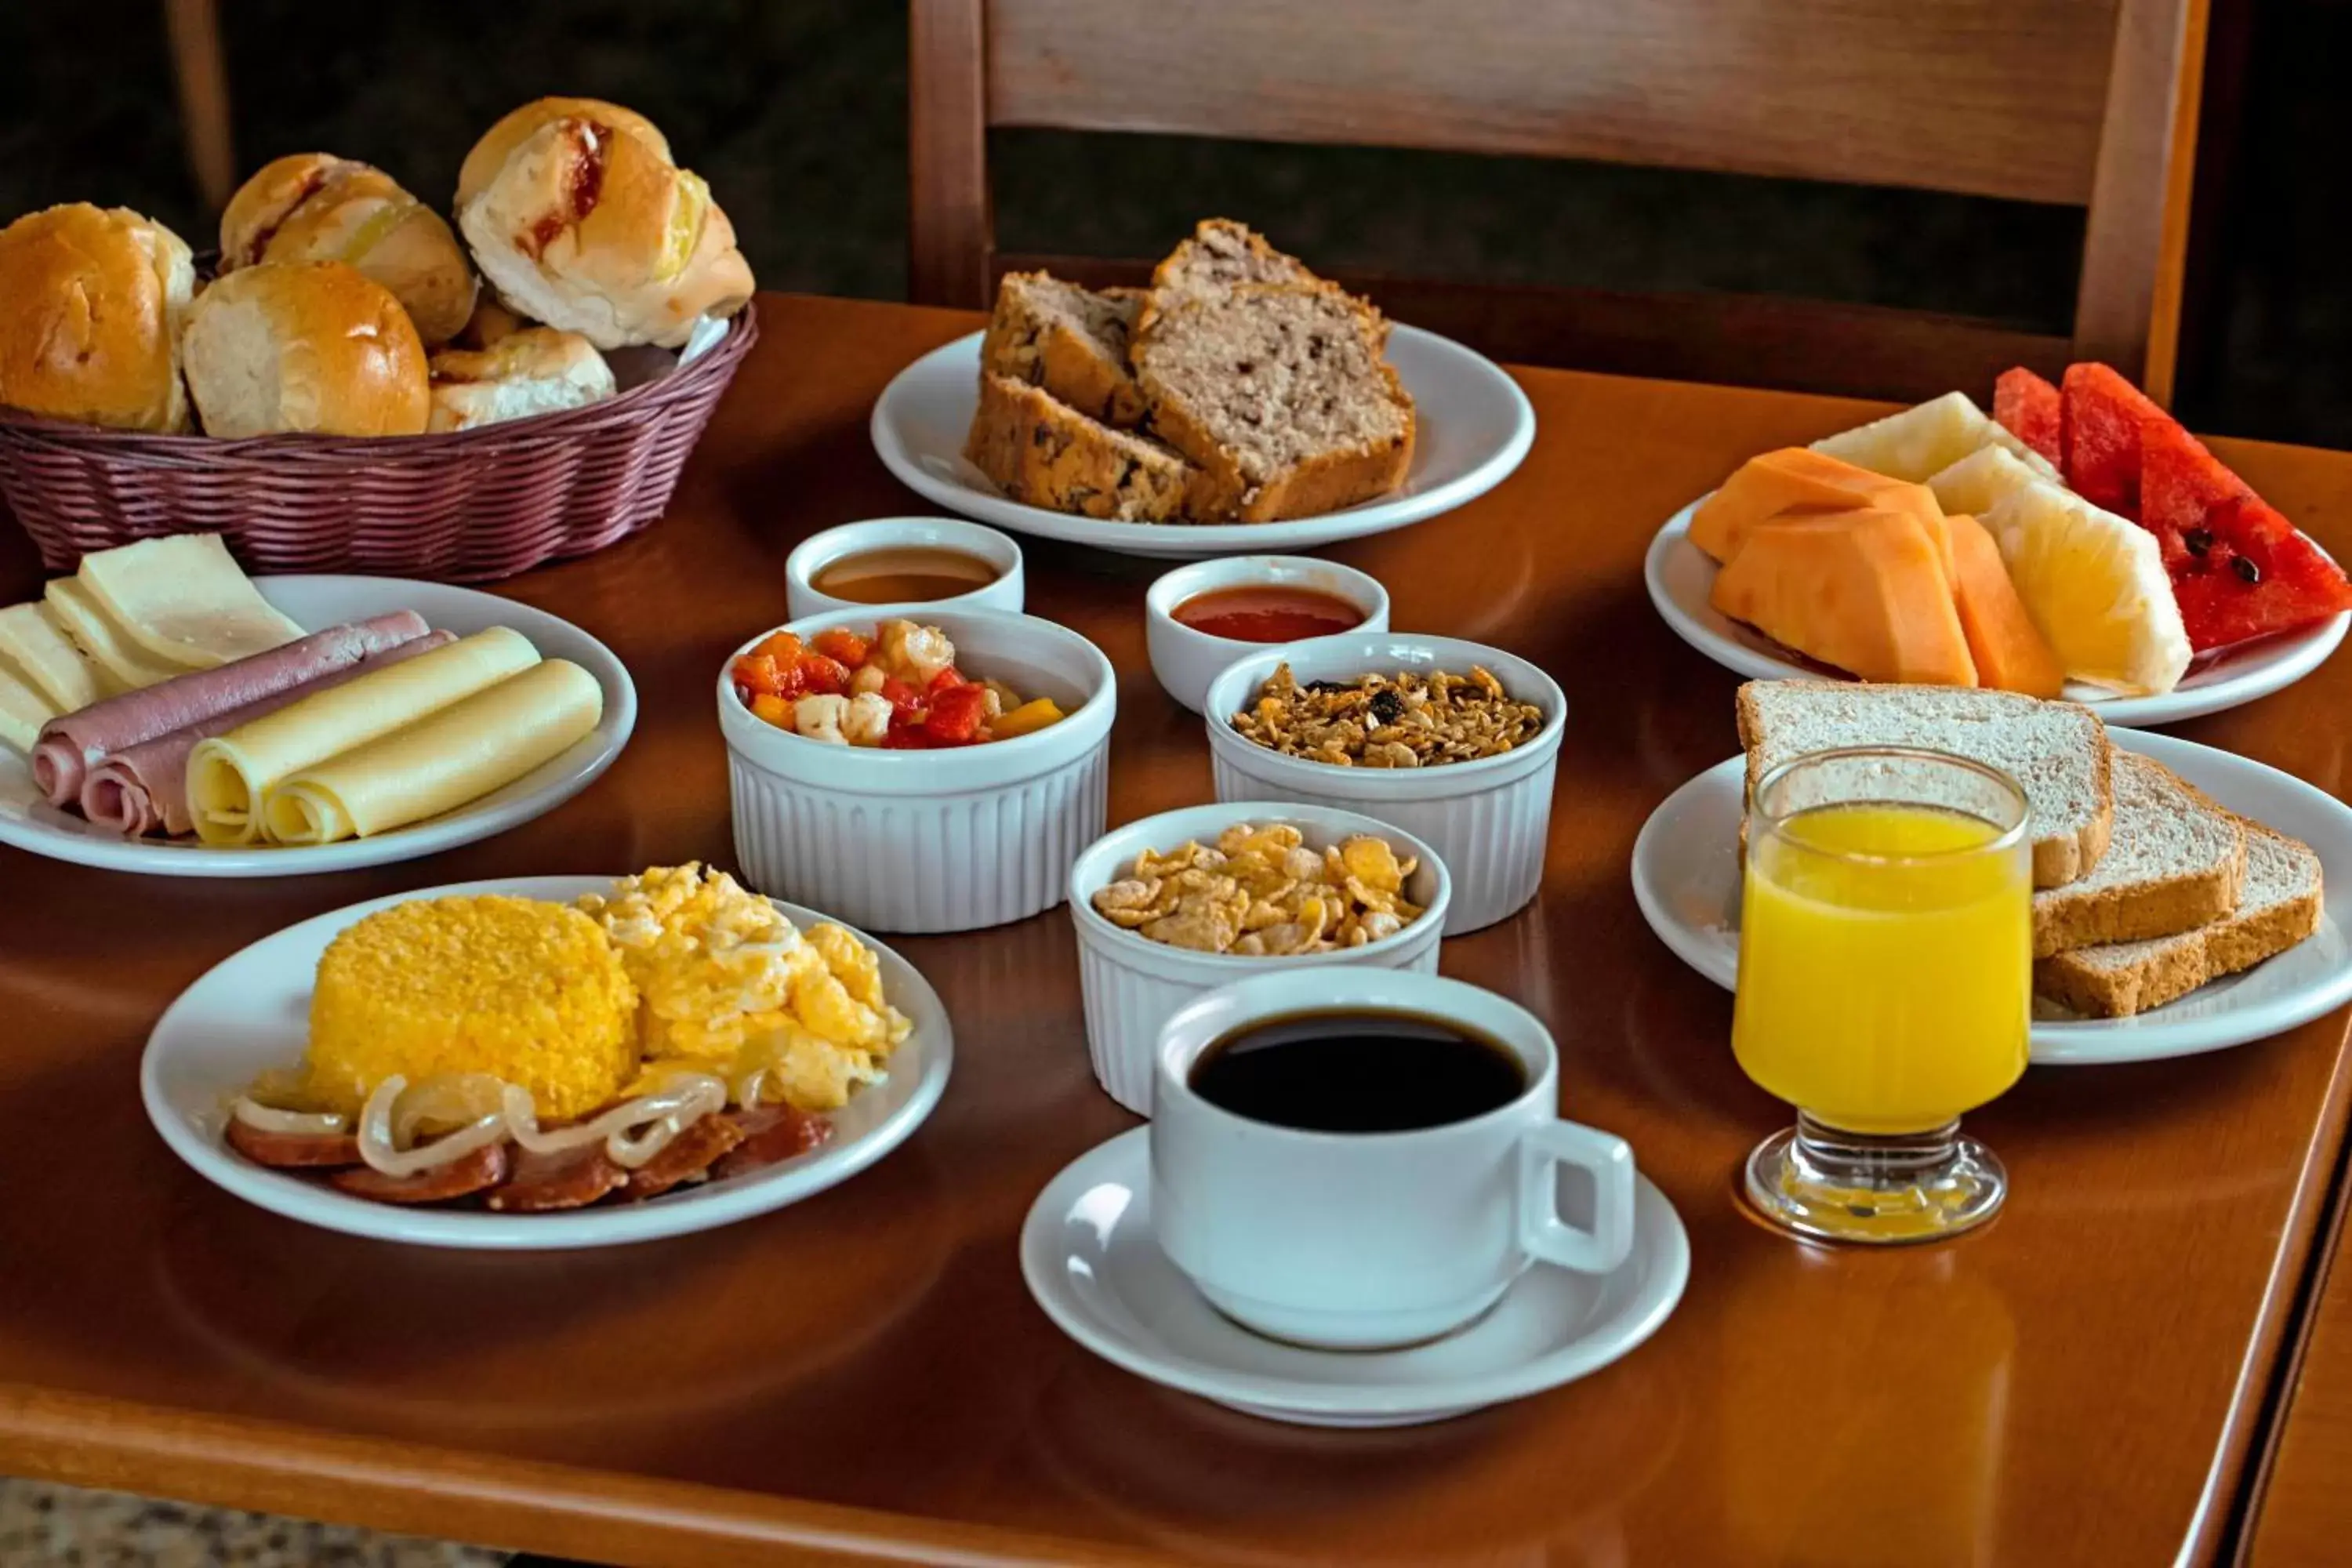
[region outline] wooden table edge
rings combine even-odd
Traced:
[[[2307,1340],[2334,1232],[2340,1224],[2347,1156],[2347,1113],[2352,1111],[2352,1010],[2338,1013],[2338,1044],[2319,1127],[2306,1154],[2284,1225],[2284,1242],[2273,1265],[2215,1458],[2183,1545],[2181,1562],[2242,1563],[2252,1542],[2260,1504],[2288,1408],[2292,1377]]]
[[[1036,1563],[1136,1568],[1165,1559],[1116,1546],[671,1480],[622,1476],[581,1467],[476,1454],[0,1383],[0,1472],[22,1477],[643,1568],[696,1568],[730,1563],[912,1563],[957,1568],[1003,1568]]]

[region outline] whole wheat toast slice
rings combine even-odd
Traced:
[[[2238,907],[2246,876],[2246,835],[2237,817],[2157,763],[2119,748],[2112,755],[2114,816],[2110,847],[2090,872],[2069,885],[2035,893],[2033,952],[2036,959],[2074,949],[2167,936],[2200,927],[2228,915]]]
[[[2033,979],[2037,994],[2081,1016],[2124,1018],[2172,1002],[2219,978],[2248,969],[2294,946],[2317,931],[2324,910],[2323,868],[2308,846],[2242,817],[2238,821],[2246,837],[2247,868],[2241,900],[2229,916],[2194,930],[2161,938],[2079,949],[2036,961]]]
[[[2064,887],[2090,873],[2108,849],[2115,816],[2112,751],[2103,721],[2087,707],[1990,689],[1800,679],[1748,681],[1738,692],[1738,733],[1747,754],[1747,784],[1750,792],[1771,768],[1810,752],[1844,747],[1913,746],[1949,752],[2001,770],[2018,782],[2030,802],[2034,886],[2039,889]]]

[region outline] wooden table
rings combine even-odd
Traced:
[[[2352,1489],[2345,1484],[2352,1470],[2352,1261],[2344,1257],[2345,1194],[2339,1191],[2329,1259],[2311,1306],[2300,1358],[2284,1384],[2282,1410],[2270,1447],[2268,1473],[2258,1482],[2255,1520],[2240,1557],[2255,1568],[2316,1568],[2343,1562],[2352,1537]]]
[[[1131,1124],[1088,1077],[1071,933],[1059,911],[989,933],[904,942],[956,1015],[960,1068],[940,1112],[904,1149],[855,1182],[800,1206],[698,1237],[572,1256],[477,1256],[380,1245],[308,1229],[240,1204],[182,1167],[146,1125],[134,1078],[143,1037],[168,999],[223,955],[290,921],[374,895],[476,878],[732,858],[710,675],[737,638],[783,618],[782,557],[797,537],[844,520],[918,510],[868,451],[866,411],[891,373],[974,319],[897,307],[782,298],[666,521],[632,543],[504,586],[603,636],[632,666],[645,706],[634,743],[604,781],[553,816],[483,845],[377,871],[269,882],[153,881],[0,855],[0,1468],[629,1563],[908,1562],[2134,1563],[2210,1559],[2233,1549],[2242,1491],[2346,1130],[2345,1018],[2208,1058],[2100,1070],[2040,1070],[1971,1122],[2009,1163],[2015,1194],[1990,1230],[1943,1247],[1868,1254],[1798,1247],[1740,1218],[1729,1195],[1738,1157],[1789,1114],[1738,1075],[1727,1047],[1728,997],[1682,967],[1642,924],[1626,881],[1634,832],[1671,788],[1733,752],[1732,677],[1673,640],[1643,598],[1640,555],[1659,521],[1750,452],[1836,429],[1873,410],[1832,400],[1542,372],[1524,374],[1542,433],[1514,479],[1455,516],[1334,552],[1391,586],[1397,625],[1511,645],[1558,674],[1572,706],[1542,900],[1518,918],[1445,947],[1444,970],[1520,998],[1559,1035],[1567,1109],[1626,1136],[1689,1226],[1695,1262],[1683,1306],[1645,1349],[1569,1389],[1429,1429],[1347,1435],[1273,1426],[1157,1389],[1099,1363],[1053,1329],[1021,1285],[1014,1237],[1032,1196],[1071,1157]],[[1147,671],[1139,607],[1150,564],[1032,545],[1031,606],[1094,637],[1120,669],[1112,819],[1210,798],[1200,722],[1168,703]],[[2340,791],[2352,777],[2352,662],[2341,660],[2288,693],[2187,730]],[[2226,456],[2338,553],[2352,550],[2352,457],[2228,443]],[[31,553],[11,536],[0,591],[33,591]]]

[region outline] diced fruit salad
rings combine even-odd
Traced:
[[[1025,700],[1001,679],[971,678],[957,668],[955,647],[941,629],[898,619],[881,622],[869,637],[844,627],[828,628],[806,639],[780,630],[735,659],[730,670],[737,695],[756,716],[782,730],[823,743],[908,750],[939,749],[1013,739],[1053,725],[1066,715],[1047,696]]]

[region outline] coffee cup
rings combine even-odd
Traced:
[[[1541,1021],[1507,998],[1459,982],[1411,972],[1339,967],[1255,975],[1206,993],[1171,1016],[1159,1036],[1150,1142],[1154,1226],[1161,1249],[1218,1310],[1244,1327],[1276,1339],[1324,1349],[1380,1350],[1435,1339],[1473,1322],[1533,1264],[1605,1275],[1624,1261],[1633,1240],[1635,1162],[1623,1139],[1559,1117],[1558,1049]],[[1585,1224],[1571,1224],[1559,1210],[1559,1167],[1586,1172],[1591,1194]]]

